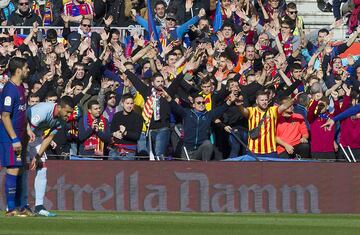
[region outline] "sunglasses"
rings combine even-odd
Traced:
[[[23,3],[19,3],[20,6],[29,5],[29,2],[25,2]]]
[[[176,20],[174,19],[168,18],[167,20],[169,21],[176,22]]]
[[[91,25],[89,24],[82,24],[83,27],[89,27],[90,29]]]
[[[299,12],[297,11],[289,11],[289,14],[297,14]]]
[[[205,105],[205,101],[201,101],[203,102],[199,101],[195,103],[198,105],[202,105],[200,104]]]

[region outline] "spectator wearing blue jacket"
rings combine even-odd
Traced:
[[[210,143],[210,131],[211,123],[216,119],[221,117],[229,107],[236,98],[234,94],[231,94],[225,104],[222,105],[208,112],[206,111],[205,106],[205,102],[203,96],[197,93],[193,98],[192,109],[186,109],[181,106],[174,101],[171,101],[171,97],[167,95],[167,99],[170,103],[171,109],[174,113],[183,119],[184,140],[184,148],[182,152],[182,158],[186,159],[187,156],[191,159],[210,161],[214,150],[214,146]]]

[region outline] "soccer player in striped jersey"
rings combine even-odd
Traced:
[[[239,107],[241,112],[248,121],[250,131],[259,126],[260,130],[258,137],[253,139],[249,137],[248,142],[248,146],[249,150],[258,157],[277,157],[276,142],[276,128],[278,115],[282,113],[292,105],[294,101],[290,100],[279,106],[273,106],[269,107],[269,94],[265,91],[261,90],[256,93],[256,106],[246,108],[241,105]],[[260,121],[265,114],[264,120],[261,124]]]

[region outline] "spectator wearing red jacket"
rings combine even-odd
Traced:
[[[309,145],[308,143],[309,135],[304,118],[300,114],[294,113],[294,107],[293,105],[286,109],[283,113],[278,119],[277,131],[276,133],[277,151],[280,158],[294,158],[298,156],[305,158],[309,157]],[[291,99],[288,97],[284,97],[281,101],[282,104]]]

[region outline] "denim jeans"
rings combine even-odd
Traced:
[[[170,129],[168,128],[160,128],[162,129],[154,130],[150,130],[150,132],[152,143],[153,148],[152,148],[154,155],[159,157],[162,158],[165,156],[167,148],[169,143],[170,135]]]
[[[70,145],[70,154],[71,156],[78,155],[78,146],[76,142],[71,142]]]
[[[231,133],[229,136],[229,142],[231,149],[229,157],[232,158],[237,157],[241,155],[246,155],[247,153],[246,149]],[[241,140],[247,145],[248,139],[248,135],[247,130],[244,130],[239,128],[235,128],[233,132],[236,136],[238,138]],[[240,151],[241,149],[241,153]]]
[[[138,155],[143,156],[148,156],[149,154],[148,148],[147,145],[147,141],[148,143],[146,136],[146,134],[145,133],[141,133],[140,137],[137,143],[137,151]]]
[[[170,129],[168,128],[163,128],[161,129],[155,130],[151,130],[150,129],[149,134],[151,134],[152,146],[152,150],[154,155],[159,157],[162,161],[163,160],[169,143],[170,137]],[[146,135],[145,133],[141,133],[140,139],[138,140],[137,147],[138,154],[144,156],[148,156],[149,154],[149,139]]]
[[[109,160],[135,160],[135,156],[136,156],[135,152],[127,153],[125,154],[127,155],[123,155],[116,149],[111,149],[109,153]]]

